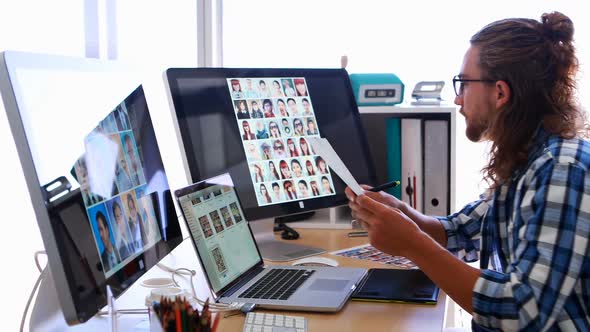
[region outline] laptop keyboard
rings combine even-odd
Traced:
[[[268,273],[245,291],[238,296],[241,298],[266,299],[279,300],[286,300],[315,272],[314,270],[298,269],[271,269]]]

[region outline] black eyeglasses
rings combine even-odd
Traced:
[[[495,82],[495,80],[485,79],[461,79],[459,75],[455,75],[452,80],[454,91],[456,95],[457,96],[461,96],[463,92],[464,84],[462,83],[467,82],[482,82],[491,83]]]

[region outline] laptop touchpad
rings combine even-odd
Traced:
[[[311,290],[318,291],[340,291],[345,288],[349,281],[348,280],[336,279],[317,279],[310,285],[309,289]]]

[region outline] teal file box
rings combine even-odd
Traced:
[[[388,181],[401,180],[401,122],[399,118],[391,118],[386,120],[386,144],[387,150],[386,154],[387,160],[387,165]],[[397,186],[386,191],[401,200],[402,199],[401,186]]]
[[[390,73],[358,73],[349,75],[356,101],[358,106],[386,106],[399,104],[403,102],[404,89],[404,85],[397,75]]]

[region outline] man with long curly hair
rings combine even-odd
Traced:
[[[584,139],[588,132],[588,123],[575,97],[578,64],[573,43],[574,26],[571,20],[561,12],[544,13],[540,21],[521,18],[499,20],[486,26],[472,37],[459,74],[452,79],[456,95],[455,101],[466,121],[466,136],[474,142],[489,141],[491,145],[488,162],[482,172],[490,188],[481,197],[450,216],[440,217],[425,216],[389,194],[369,192],[357,197],[348,187],[346,191],[353,216],[366,227],[372,244],[386,253],[408,257],[458,304],[473,315],[472,330],[528,330],[532,331],[559,330],[590,331],[590,245],[590,142]],[[480,269],[465,264],[480,259]]]

